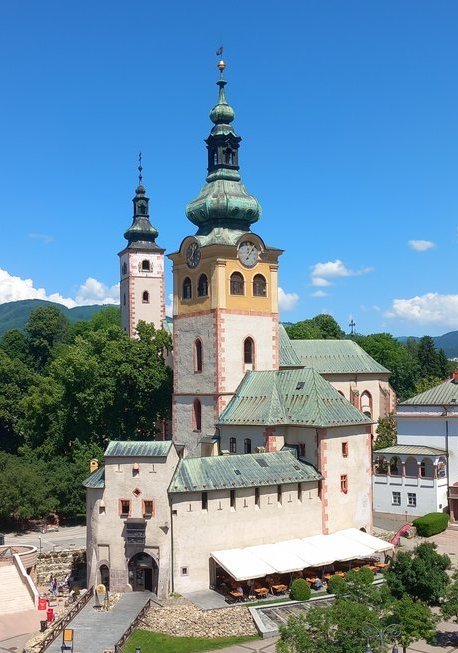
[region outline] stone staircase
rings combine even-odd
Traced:
[[[19,571],[14,564],[2,564],[0,567],[0,612],[2,615],[30,610],[35,607],[31,594],[21,578]]]

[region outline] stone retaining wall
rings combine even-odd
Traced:
[[[78,585],[85,586],[86,576],[86,552],[83,548],[82,550],[70,550],[47,552],[38,556],[37,567],[37,584],[42,585],[49,583],[51,576],[55,576],[60,583],[68,576],[75,578]]]

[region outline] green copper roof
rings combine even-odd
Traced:
[[[448,380],[442,383],[399,404],[400,406],[409,405],[452,405],[456,404],[458,407],[458,384],[453,380]]]
[[[373,450],[373,456],[376,456],[377,454],[390,455],[415,455],[438,456],[442,455],[447,452],[443,449],[442,449],[425,446],[409,445],[404,445],[400,444],[378,450]]]
[[[165,457],[167,456],[172,445],[172,441],[111,441],[108,446],[105,452],[105,458],[110,457]]]
[[[250,195],[241,181],[238,162],[238,150],[241,139],[235,132],[231,124],[235,116],[233,108],[228,104],[225,94],[226,80],[220,79],[217,83],[219,87],[218,102],[209,114],[214,125],[209,136],[206,141],[208,152],[208,173],[205,184],[197,198],[190,202],[186,209],[187,218],[199,228],[197,234],[205,236],[211,233],[213,229],[218,228],[232,229],[244,232],[250,230],[250,225],[258,220],[261,214],[261,207],[256,198]]]
[[[103,489],[105,486],[105,470],[103,466],[102,466],[83,481],[83,486],[87,488]]]
[[[169,488],[170,493],[193,491],[203,491],[277,485],[284,483],[293,483],[322,480],[322,477],[312,465],[299,460],[289,451],[267,453],[193,458],[186,458],[181,460]]]
[[[289,337],[284,327],[280,322],[279,327],[280,358],[280,368],[302,367],[303,365],[293,346],[292,342]]]
[[[157,229],[151,225],[148,212],[149,210],[149,199],[146,195],[146,191],[141,182],[136,189],[136,193],[133,199],[134,214],[132,224],[123,235],[128,241],[128,249],[147,249],[156,250],[160,249],[155,241],[158,235]]]
[[[390,372],[376,361],[355,342],[351,340],[289,340],[302,365],[313,368],[321,374],[368,373],[380,373],[389,374]],[[279,345],[282,346],[282,340]]]
[[[263,425],[267,426],[300,424],[305,426],[324,427],[359,424],[370,424],[374,422],[358,410],[312,368],[303,368],[291,370],[253,371],[246,374],[235,394],[219,418],[218,424]]]

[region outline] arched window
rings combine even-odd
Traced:
[[[420,467],[420,477],[423,478],[430,478],[428,479],[434,478],[434,466],[432,460],[426,458],[422,460]]]
[[[402,468],[400,459],[397,457],[392,457],[389,464],[390,470],[390,475],[395,476],[400,476]]]
[[[236,439],[235,437],[231,437],[229,440],[229,449],[230,453],[234,453],[234,455],[237,451],[237,446]]]
[[[266,286],[266,280],[264,276],[260,274],[256,274],[253,279],[253,295],[256,296],[265,297],[267,293]]]
[[[368,391],[364,391],[361,395],[360,402],[360,410],[368,417],[372,417],[372,397],[371,395]]]
[[[231,165],[233,164],[233,154],[232,150],[228,149],[226,149],[225,152],[225,163]]]
[[[126,303],[126,295],[124,292],[123,299],[123,304],[125,307]]]
[[[139,211],[141,215],[146,215],[146,205],[142,203],[142,204],[139,205]]]
[[[234,272],[230,278],[230,293],[233,295],[244,295],[244,278],[242,274],[238,272]]]
[[[188,300],[192,298],[192,285],[190,277],[186,277],[183,282],[183,290],[182,297],[184,300]]]
[[[202,421],[202,411],[201,402],[197,399],[194,400],[193,409],[193,430],[197,431],[201,431]]]
[[[145,260],[142,261],[141,266],[142,271],[149,271],[150,269],[150,261],[145,259]]]
[[[408,457],[405,462],[405,475],[409,477],[418,477],[418,464],[416,459],[412,457]]]
[[[254,342],[251,337],[249,337],[245,339],[244,344],[244,363],[247,364],[253,364],[254,362]]]
[[[244,441],[244,453],[246,454],[250,454],[252,449],[251,444],[251,439],[249,438],[245,438]]]
[[[122,266],[122,274],[125,275],[127,274],[127,264],[125,261]]]
[[[145,303],[149,303],[149,293],[148,291],[144,291],[142,295],[142,302]]]
[[[194,349],[194,371],[197,372],[201,372],[202,370],[202,343],[200,339],[195,340]]]
[[[208,296],[208,279],[206,275],[205,274],[201,274],[198,281],[197,292],[197,293],[199,297],[204,297]]]

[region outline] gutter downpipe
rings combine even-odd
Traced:
[[[451,407],[451,405],[444,405],[445,423],[445,444],[447,460],[446,470],[447,486],[447,494],[448,510],[450,515],[450,500],[449,493],[450,495],[449,472],[449,428],[448,415],[449,415],[448,411]]]

